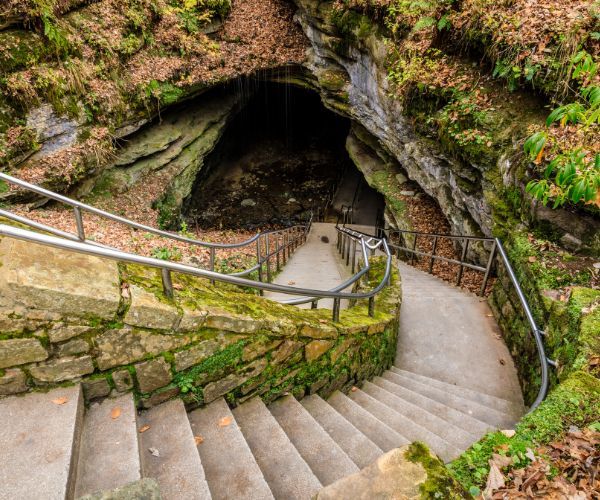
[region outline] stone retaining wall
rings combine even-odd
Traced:
[[[174,276],[176,300],[164,299],[157,270],[135,266],[120,266],[113,262],[4,238],[0,242],[0,395],[4,396],[82,381],[87,401],[112,394],[134,391],[142,407],[148,407],[180,394],[190,404],[207,403],[223,395],[233,404],[258,394],[268,401],[287,391],[299,396],[316,392],[324,395],[338,388],[348,387],[389,367],[395,356],[400,298],[400,282],[396,271],[390,285],[377,298],[376,317],[368,317],[366,303],[362,301],[342,313],[340,323],[332,323],[329,310],[304,310],[271,302],[239,288],[222,284],[211,288],[207,281],[181,275]],[[369,286],[379,281],[383,271],[383,261],[374,257]]]

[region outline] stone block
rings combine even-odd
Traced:
[[[302,342],[290,340],[285,340],[273,353],[271,360],[274,365],[280,364],[290,357],[293,354],[304,346]]]
[[[265,354],[280,345],[284,341],[280,340],[263,340],[261,341],[252,343],[246,346],[243,351],[242,360],[245,361],[251,361]]]
[[[330,356],[332,364],[335,364],[339,358],[341,356],[355,343],[355,339],[349,338],[344,340],[338,345],[331,350]]]
[[[98,492],[80,497],[78,500],[162,500],[159,486],[156,480],[151,478],[145,478],[112,490]]]
[[[74,339],[58,346],[58,354],[61,356],[80,354],[89,352],[90,346],[86,340],[80,339]]]
[[[148,292],[140,287],[134,285],[130,286],[131,304],[127,313],[123,321],[128,325],[154,329],[169,330],[174,328],[179,319],[179,313],[176,307],[162,301],[152,293]]]
[[[36,309],[80,317],[91,315],[105,319],[111,319],[116,315],[121,300],[119,275],[116,262],[27,242],[5,238],[0,241],[0,252],[3,256],[3,266],[0,275],[0,295],[14,304],[23,306],[30,309]]]
[[[58,342],[62,342],[77,336],[82,335],[92,330],[92,328],[88,326],[76,325],[66,325],[61,323],[56,325],[52,328],[48,330],[48,335],[50,342],[54,343]]]
[[[148,398],[142,400],[142,406],[147,409],[160,404],[179,395],[180,389],[177,387],[173,387],[164,390],[155,392]]]
[[[42,361],[48,358],[48,354],[42,345],[39,340],[31,338],[23,338],[21,339],[10,339],[0,341],[0,369],[8,367],[20,365],[33,362]]]
[[[158,358],[156,359],[141,363],[135,365],[138,384],[141,392],[146,393],[167,385],[171,382],[172,376],[169,364],[162,358]]]
[[[126,392],[133,389],[133,377],[129,371],[125,369],[121,370],[118,370],[112,373],[112,377],[116,390],[120,392]]]
[[[387,325],[387,323],[385,322],[380,322],[378,323],[372,324],[368,326],[367,333],[370,335],[384,332]]]
[[[203,391],[204,397],[204,403],[207,404],[219,397],[224,395],[243,384],[247,381],[261,373],[267,367],[267,362],[265,359],[261,359],[254,362],[238,373],[231,374],[217,381],[210,383],[205,386]]]
[[[184,308],[182,317],[178,327],[178,331],[187,332],[191,331],[195,331],[203,327],[206,321],[207,315],[208,317],[208,312],[204,310],[193,310]]]
[[[26,376],[24,372],[19,369],[8,369],[0,379],[0,395],[4,396],[24,392],[28,389],[26,382]]]
[[[200,363],[222,349],[246,337],[244,336],[225,334],[221,334],[212,339],[205,340],[185,350],[175,353],[175,367],[176,371],[181,371]]]
[[[71,380],[93,372],[94,368],[91,356],[85,356],[81,357],[69,357],[61,358],[47,362],[31,368],[30,372],[35,381],[42,382],[59,382],[67,380]]]
[[[133,329],[126,328],[115,330],[109,330],[95,338],[97,354],[97,362],[100,370],[126,365],[151,355],[155,355],[185,346],[191,342],[191,337],[187,335],[162,334]]]
[[[105,397],[109,395],[111,391],[110,386],[106,378],[99,378],[91,380],[87,380],[82,383],[82,386],[85,400],[88,402],[98,398]]]
[[[205,325],[207,327],[217,329],[222,331],[226,331],[245,334],[250,333],[256,333],[264,327],[264,321],[246,316],[237,315],[216,309],[208,309]]]
[[[334,339],[338,337],[338,330],[334,327],[326,324],[312,325],[306,324],[302,326],[300,331],[300,335],[311,338],[316,339]]]
[[[305,350],[305,356],[307,361],[311,362],[319,358],[332,347],[334,343],[332,341],[322,340],[315,340],[306,345]]]

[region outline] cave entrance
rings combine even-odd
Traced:
[[[325,108],[316,92],[293,86],[270,82],[253,82],[252,89],[243,88],[245,104],[233,119],[196,180],[191,194],[182,213],[189,223],[204,229],[214,228],[253,229],[270,225],[288,225],[305,221],[311,211],[321,220],[334,221],[342,204],[349,204],[353,201],[373,204],[370,208],[362,211],[364,220],[354,222],[373,225],[378,211],[384,207],[383,198],[368,186],[348,155],[345,146],[351,122]],[[239,84],[232,91],[241,92]]]

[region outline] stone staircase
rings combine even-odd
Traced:
[[[85,411],[80,386],[58,389],[45,393],[0,400],[0,441],[3,446],[3,463],[0,469],[0,499],[80,498],[100,491],[111,490],[145,478],[155,478],[163,499],[203,499],[262,498],[309,499],[324,487],[357,472],[372,463],[385,452],[415,441],[423,441],[445,461],[452,460],[490,429],[511,427],[522,412],[516,403],[477,391],[469,390],[395,367],[346,395],[338,391],[325,400],[315,394],[298,401],[291,396],[284,397],[267,406],[257,397],[231,410],[223,398],[187,413],[181,400],[175,399],[138,414],[131,394],[94,403]]]

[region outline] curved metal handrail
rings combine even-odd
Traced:
[[[409,253],[412,257],[416,255],[430,258],[429,272],[432,273],[434,260],[460,265],[457,283],[460,287],[463,268],[468,268],[485,273],[482,286],[479,295],[484,295],[494,264],[497,253],[515,290],[524,312],[532,334],[534,338],[541,368],[541,382],[536,398],[530,407],[529,412],[533,411],[546,398],[549,388],[549,367],[556,364],[553,360],[549,359],[546,354],[543,339],[544,331],[538,326],[526,297],[517,278],[501,240],[495,238],[459,235],[455,234],[429,233],[407,230],[384,228],[377,228],[377,234],[386,239],[393,234],[402,235],[406,234],[416,236],[411,247],[389,243],[390,248]],[[492,243],[492,247],[485,267],[466,262],[467,249],[470,242]],[[463,250],[460,260],[453,259],[434,254],[436,253],[437,241],[441,238],[463,241]],[[433,240],[432,249],[430,253],[417,250],[417,237],[425,237]]]
[[[369,299],[369,314],[374,316],[374,298],[389,282],[391,270],[391,255],[388,251],[388,257],[385,274],[378,286],[369,291],[363,292],[347,292],[302,288],[256,281],[241,277],[200,269],[187,265],[134,254],[107,247],[95,246],[85,242],[74,241],[35,232],[16,227],[0,224],[0,235],[88,255],[106,258],[120,262],[139,264],[160,269],[166,294],[169,286],[172,294],[173,290],[171,278],[171,273],[176,272],[216,281],[267,291],[277,292],[292,295],[299,295],[320,298],[334,298],[333,321],[339,321],[339,305],[341,299]],[[387,248],[384,241],[383,246]]]

